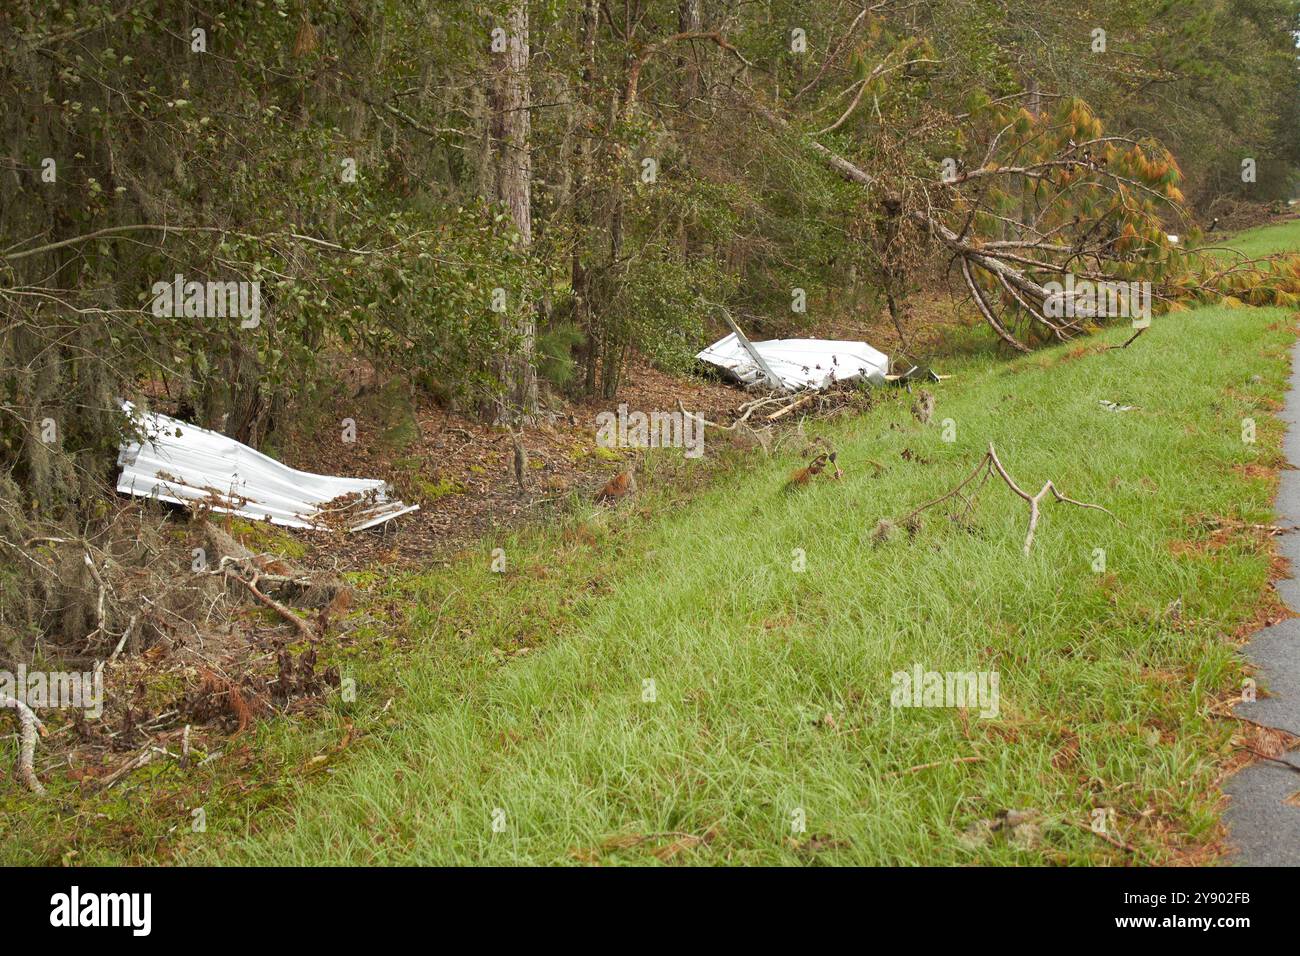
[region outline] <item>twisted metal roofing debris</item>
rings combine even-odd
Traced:
[[[287,527],[317,530],[330,529],[360,531],[419,509],[389,498],[385,481],[326,476],[293,469],[225,435],[156,413],[138,413],[129,402],[123,408],[135,417],[144,441],[126,440],[120,448],[118,463],[123,469],[116,489],[121,493],[185,505],[195,502],[217,513],[230,513]]]
[[[770,381],[765,371],[749,351],[754,350],[786,391],[797,391],[807,389],[822,390],[839,381],[865,380],[877,385],[885,384],[889,366],[888,357],[864,342],[814,339],[786,339],[755,342],[743,341],[733,332],[697,354],[698,359],[721,368],[745,385]]]

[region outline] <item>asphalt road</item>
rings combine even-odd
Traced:
[[[1294,769],[1263,759],[1235,774],[1224,786],[1233,799],[1226,815],[1233,852],[1232,863],[1259,866],[1300,866],[1300,807],[1284,803],[1287,797],[1300,792],[1300,750],[1284,755]],[[1244,651],[1257,670],[1256,680],[1269,696],[1238,704],[1234,712],[1253,721],[1300,736],[1300,618],[1293,618],[1256,632]],[[1300,341],[1292,349],[1291,387],[1281,416],[1288,426],[1283,447],[1291,467],[1282,471],[1276,504],[1277,523],[1282,526],[1300,526]],[[1280,535],[1280,552],[1287,558],[1294,573],[1300,573],[1300,532]],[[1300,610],[1300,579],[1292,577],[1278,582],[1278,593],[1293,610]]]

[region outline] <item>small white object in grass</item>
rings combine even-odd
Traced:
[[[1120,405],[1108,400],[1099,400],[1101,406],[1109,411],[1118,412],[1124,412],[1136,409],[1136,406],[1126,405]]]
[[[1180,236],[1173,234],[1167,234],[1167,239],[1172,245],[1176,245],[1180,244]]]

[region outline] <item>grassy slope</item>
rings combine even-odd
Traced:
[[[382,583],[389,599],[419,605],[408,625],[415,648],[371,663],[360,707],[373,715],[386,692],[364,692],[400,661],[400,691],[371,738],[333,768],[330,782],[298,791],[285,810],[209,809],[209,832],[178,847],[181,860],[265,863],[651,861],[782,863],[1094,862],[1123,855],[1081,828],[1095,807],[1114,807],[1121,835],[1149,862],[1214,840],[1217,762],[1227,756],[1230,725],[1209,715],[1214,701],[1242,678],[1229,635],[1254,615],[1269,573],[1269,549],[1252,536],[1229,536],[1221,549],[1170,548],[1170,542],[1209,539],[1198,514],[1267,522],[1272,484],[1233,466],[1275,462],[1281,426],[1264,411],[1284,389],[1288,327],[1283,311],[1205,309],[1158,323],[1129,350],[1079,355],[1075,345],[1005,364],[972,361],[939,388],[936,420],[954,419],[957,442],[913,422],[902,399],[831,429],[847,474],[790,497],[779,492],[792,457],[727,480],[683,510],[588,523],[592,544],[550,530],[505,544],[512,571],[489,575],[487,549],[446,571]],[[871,548],[871,527],[951,487],[993,440],[1014,477],[1035,489],[1050,476],[1071,496],[1107,505],[1124,521],[1062,505],[1047,507],[1032,556],[1021,554],[1027,510],[1002,487],[988,486],[969,531],[932,512],[920,537]],[[947,709],[891,710],[890,674],[918,662],[934,670],[998,670],[1002,713],[993,721]],[[966,823],[1011,807],[1044,811],[1046,841],[1031,851],[999,841],[971,850],[959,838]],[[272,734],[286,765],[304,759],[314,745]],[[968,756],[982,760],[891,776],[914,766]],[[793,808],[806,812],[807,833],[790,840]],[[1258,420],[1259,442],[1242,443],[1241,420]],[[1141,407],[1125,414],[1103,410],[1101,398]],[[657,703],[641,702],[644,678],[656,680]],[[1106,574],[1091,570],[1094,548],[1106,549]],[[807,571],[791,571],[793,549],[807,552]],[[506,810],[506,832],[491,831],[495,807]],[[688,849],[677,834],[712,835]],[[1163,613],[1180,596],[1181,620]],[[906,447],[930,463],[902,461]],[[878,479],[866,458],[887,464]]]
[[[1278,252],[1300,252],[1300,218],[1273,225],[1268,225],[1240,232],[1212,245],[1207,245],[1202,248],[1220,250],[1230,250],[1240,254],[1242,258],[1250,259]]]
[[[787,498],[777,492],[793,461],[789,456],[726,480],[699,500],[666,477],[681,472],[665,464],[635,509],[491,542],[453,567],[420,576],[387,577],[381,570],[362,579],[370,598],[343,670],[361,686],[356,704],[333,701],[319,719],[261,722],[218,760],[185,771],[160,760],[106,794],[84,794],[57,772],[45,775],[52,796],[43,802],[7,783],[0,792],[0,862],[116,863],[158,861],[801,861],[871,862],[1122,860],[1125,855],[1065,822],[1113,805],[1142,860],[1166,859],[1172,847],[1213,841],[1216,762],[1227,753],[1227,725],[1207,716],[1213,697],[1240,680],[1232,649],[1219,637],[1257,614],[1269,555],[1253,538],[1229,537],[1223,549],[1169,548],[1169,542],[1206,541],[1206,528],[1186,523],[1198,513],[1266,520],[1271,484],[1232,465],[1275,462],[1280,427],[1265,411],[1284,388],[1284,313],[1210,310],[1163,320],[1129,350],[1076,357],[1077,345],[1004,364],[979,356],[947,369],[959,374],[938,388],[938,419],[953,418],[958,442],[941,442],[938,426],[920,427],[906,414],[905,404],[888,401],[876,412],[832,428],[848,473]],[[1034,555],[1021,557],[1024,510],[1003,488],[988,487],[970,535],[934,516],[922,537],[872,550],[865,539],[877,520],[946,490],[993,438],[1014,475],[1027,487],[1053,476],[1069,494],[1103,503],[1118,512],[1120,527],[1103,515],[1048,505]],[[966,720],[949,710],[890,710],[889,674],[916,661],[933,670],[998,668],[1003,710],[998,721]],[[999,843],[967,850],[956,837],[968,821],[1005,807],[1038,807],[1052,820],[1043,849],[1027,852]],[[1294,222],[1247,239],[1253,254],[1300,247]],[[635,835],[716,831],[708,845],[688,849],[671,834],[636,842]],[[892,777],[888,773],[936,760],[978,755],[983,760]],[[489,547],[507,549],[510,573],[486,574]],[[789,843],[789,810],[806,809],[809,833]],[[1242,445],[1240,419],[1259,421],[1259,443]],[[1171,597],[1184,596],[1182,622],[1161,621]],[[507,832],[493,835],[488,820],[498,806],[507,809]],[[1119,415],[1101,410],[1101,397],[1143,408]],[[1092,549],[1107,548],[1106,576],[1091,572]],[[189,833],[193,808],[203,806],[208,833]],[[641,680],[653,676],[658,702],[641,704]],[[795,575],[789,552],[806,549],[809,570]],[[905,463],[897,456],[907,446],[933,462]],[[12,766],[13,738],[0,747],[0,764]],[[873,479],[869,456],[889,471]]]

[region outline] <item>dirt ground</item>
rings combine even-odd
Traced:
[[[356,442],[344,443],[337,427],[301,430],[284,445],[280,460],[299,469],[346,476],[385,479],[407,503],[419,503],[420,510],[371,531],[339,536],[323,532],[294,532],[302,542],[341,571],[396,564],[411,566],[441,557],[498,528],[515,526],[537,516],[539,507],[575,494],[589,498],[624,468],[618,452],[596,447],[597,415],[625,403],[631,411],[673,411],[677,404],[714,422],[728,423],[736,407],[752,396],[731,385],[694,378],[675,377],[638,362],[625,372],[618,399],[572,402],[551,397],[538,421],[521,429],[521,439],[528,457],[527,490],[520,492],[513,470],[514,445],[507,428],[485,424],[466,414],[450,412],[423,398],[404,410],[405,425],[391,426],[381,414],[369,414],[341,401],[333,418],[352,417],[356,423]]]
[[[132,616],[121,650],[103,668],[104,720],[54,719],[38,754],[36,773],[47,780],[66,767],[69,780],[105,790],[138,766],[162,756],[200,760],[221,752],[257,717],[314,710],[338,683],[337,656],[357,642],[356,623],[346,616],[354,595],[339,577],[341,572],[371,569],[418,570],[451,555],[495,529],[515,528],[542,517],[542,507],[576,495],[588,500],[625,466],[621,451],[596,446],[597,414],[625,403],[630,411],[672,411],[678,406],[725,426],[754,394],[719,381],[672,376],[637,361],[627,370],[616,402],[546,400],[545,414],[521,432],[529,461],[527,490],[521,494],[513,471],[514,446],[509,431],[439,407],[427,398],[346,397],[314,410],[314,427],[299,427],[272,453],[291,467],[322,473],[385,479],[406,502],[420,503],[421,510],[364,532],[298,531],[216,514],[190,516],[180,509],[132,499],[120,500],[113,546],[97,541],[94,553],[108,583],[110,620]],[[192,547],[206,547],[214,564],[230,545],[259,556],[230,569],[232,573],[170,574],[165,595],[147,569],[189,567]],[[81,551],[59,546],[42,555],[54,572],[60,560],[80,568]],[[827,406],[845,411],[858,398],[848,392],[825,399]],[[346,443],[334,422],[353,418],[357,440]],[[107,630],[101,661],[121,630],[120,622]],[[779,430],[794,432],[799,414],[782,419]],[[255,594],[260,575],[262,594],[285,605],[280,611]],[[134,612],[141,589],[151,599]],[[133,551],[119,546],[130,537],[138,541]],[[212,534],[221,534],[228,545],[214,544]],[[291,622],[300,614],[306,629]]]

